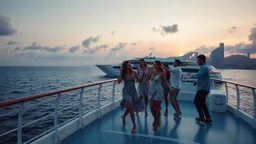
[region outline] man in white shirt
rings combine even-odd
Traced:
[[[179,107],[179,103],[178,102],[177,97],[181,88],[181,81],[182,71],[180,67],[181,63],[182,62],[178,59],[175,59],[174,66],[173,70],[172,68],[171,71],[171,77],[170,84],[171,82],[171,87],[174,88],[174,91],[172,91],[170,97],[170,101],[175,111],[174,115],[174,119],[175,118],[179,116],[181,116],[181,112]]]

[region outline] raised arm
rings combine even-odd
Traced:
[[[138,75],[138,73],[134,72],[135,73],[135,77],[138,82],[141,83],[142,82],[145,75],[145,73],[143,73],[141,79]]]
[[[191,77],[191,73],[187,74],[189,75],[182,75],[181,78],[186,79],[190,79]]]
[[[146,81],[150,81],[149,80],[152,75],[153,71],[150,67],[149,70],[148,74],[146,78]]]
[[[198,73],[194,74],[191,74],[191,78],[197,78],[201,76],[206,73],[208,73],[206,72],[210,70],[206,67],[201,67]]]
[[[119,84],[120,84],[123,78],[122,77],[123,72],[123,68],[121,67],[119,76],[117,81],[118,83]]]
[[[139,76],[140,67],[138,67],[138,69],[136,71]],[[136,78],[135,82],[137,83],[138,81]]]

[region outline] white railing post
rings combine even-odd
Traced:
[[[23,103],[21,103],[20,106],[18,114],[18,136],[17,134],[18,139],[17,137],[18,142],[16,143],[21,144],[22,142],[22,122],[23,108]]]
[[[115,80],[113,84],[112,95],[112,100],[114,108],[115,109],[116,109],[115,98],[115,88],[116,82]]]
[[[56,143],[60,143],[60,138],[58,130],[58,107],[60,94],[59,92],[57,95],[55,106],[54,122],[55,135],[54,138],[55,136],[55,141]]]
[[[100,107],[101,94],[101,90],[102,84],[99,84],[98,93],[98,105],[99,117],[101,117],[101,107],[100,109],[101,105]]]
[[[228,104],[228,97],[229,99],[228,92],[228,87],[226,81],[225,83],[225,88],[226,92],[227,102]]]
[[[237,111],[236,116],[239,117],[240,115],[240,95],[239,88],[237,84],[235,84],[236,88],[237,96]]]
[[[212,89],[215,89],[215,83],[213,79],[212,82]]]
[[[82,129],[84,126],[84,122],[82,117],[82,113],[83,109],[82,111],[83,103],[83,96],[84,88],[81,88],[80,94],[79,107],[79,114],[81,126]]]
[[[253,97],[254,101],[253,100],[254,104],[254,115],[252,123],[252,126],[255,130],[256,128],[256,93],[254,88],[252,88]]]

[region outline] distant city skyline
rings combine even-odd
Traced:
[[[209,55],[205,55],[209,58],[211,57],[211,53],[212,53],[217,50],[221,47],[221,44],[223,44],[222,50],[223,49],[221,53],[217,53],[220,54],[221,54],[221,58],[230,57],[228,56],[237,55],[243,55],[249,57],[247,58],[251,58],[251,53],[249,52],[240,52],[234,53],[236,52],[226,55],[225,54],[226,53],[224,47],[224,43],[220,43],[219,47],[213,48],[215,47],[212,47],[212,51],[210,51],[209,50]],[[195,60],[198,55],[208,53],[208,52],[202,53],[204,52],[200,52],[200,50],[198,51],[195,50],[193,56],[195,58]],[[227,46],[229,49],[227,50],[231,50],[230,49],[231,46]],[[223,55],[224,54],[224,57]]]
[[[251,59],[250,58],[250,52],[247,52],[247,58]]]
[[[214,67],[222,65],[224,61],[225,55],[224,57],[225,47],[224,43],[219,43],[219,47],[212,51],[210,54],[209,58],[210,64],[214,66]]]
[[[256,58],[256,0],[227,0],[223,1],[197,0],[192,1],[184,0],[177,1],[173,0],[161,0],[157,1],[149,0],[142,0],[138,1],[134,0],[127,1],[113,0],[76,0],[72,1],[54,0],[42,0],[38,1],[30,0],[0,0],[0,65],[17,66],[68,66],[91,65],[98,63],[119,63],[123,60],[138,57],[143,57],[153,52],[153,56],[162,57],[179,56],[190,51],[197,51],[209,56],[210,52],[218,47],[219,43],[225,43],[225,57],[234,54],[246,54],[249,52],[251,58]]]

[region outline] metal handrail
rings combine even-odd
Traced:
[[[82,109],[83,103],[82,104],[84,88],[95,86],[99,85],[99,87],[94,90],[98,89],[98,105],[97,109],[99,110],[99,114],[101,117],[101,107],[100,103],[101,99],[101,88],[104,83],[108,83],[113,82],[112,93],[112,99],[114,103],[115,101],[115,96],[114,92],[115,86],[117,79],[110,79],[112,80],[107,80],[94,83],[68,88],[54,91],[35,95],[19,98],[14,99],[1,102],[0,103],[0,108],[10,106],[17,104],[19,104],[18,112],[17,110],[18,116],[18,127],[1,135],[0,137],[9,133],[17,130],[17,143],[20,144],[22,143],[22,128],[36,122],[49,116],[49,115],[34,121],[27,123],[29,124],[23,125],[22,123],[23,119],[22,121],[24,110],[24,103],[35,99],[39,99],[45,97],[46,97],[57,94],[57,96],[55,100],[55,109],[54,113],[50,114],[54,116],[54,126],[52,129],[54,132],[55,142],[59,143],[60,141],[59,131],[58,129],[60,125],[58,123],[58,113],[59,113],[64,110],[59,110],[59,100],[60,94],[71,91],[78,90],[80,89],[79,108],[79,116],[76,116],[80,118],[81,128],[84,126],[82,117],[84,114]],[[73,105],[67,108],[73,107],[76,105]],[[92,90],[91,88],[89,91]]]
[[[112,80],[101,81],[94,83],[92,83],[88,84],[75,87],[68,88],[54,91],[50,92],[43,93],[19,98],[14,99],[1,102],[0,103],[0,108],[13,105],[16,104],[29,101],[32,100],[41,98],[57,94],[66,92],[76,90],[83,88],[94,86],[101,84],[117,81],[117,79],[110,79]]]
[[[223,80],[212,78],[211,80],[218,82],[221,82],[228,83],[241,86],[253,89],[256,89],[256,86],[253,86],[241,83],[229,81],[227,80]]]
[[[230,94],[229,93],[228,88],[230,88],[231,87],[227,86],[227,84],[231,84],[235,85],[235,88],[231,88],[236,90],[236,96],[233,98],[236,98],[236,104],[235,108],[236,110],[235,114],[237,117],[241,117],[242,113],[244,113],[249,114],[247,113],[242,110],[241,111],[240,105],[240,101],[246,101],[242,99],[241,98],[240,94],[241,96],[240,88],[238,87],[243,87],[248,88],[252,90],[253,105],[254,111],[252,115],[253,116],[250,116],[251,121],[249,122],[253,128],[256,128],[256,91],[255,93],[256,87],[254,86],[252,86],[236,82],[228,81],[226,80],[212,79],[211,80],[214,86],[215,84],[213,83],[217,82],[221,82],[225,84],[226,94],[228,100],[229,95],[232,95]],[[229,104],[233,105],[232,103]]]

